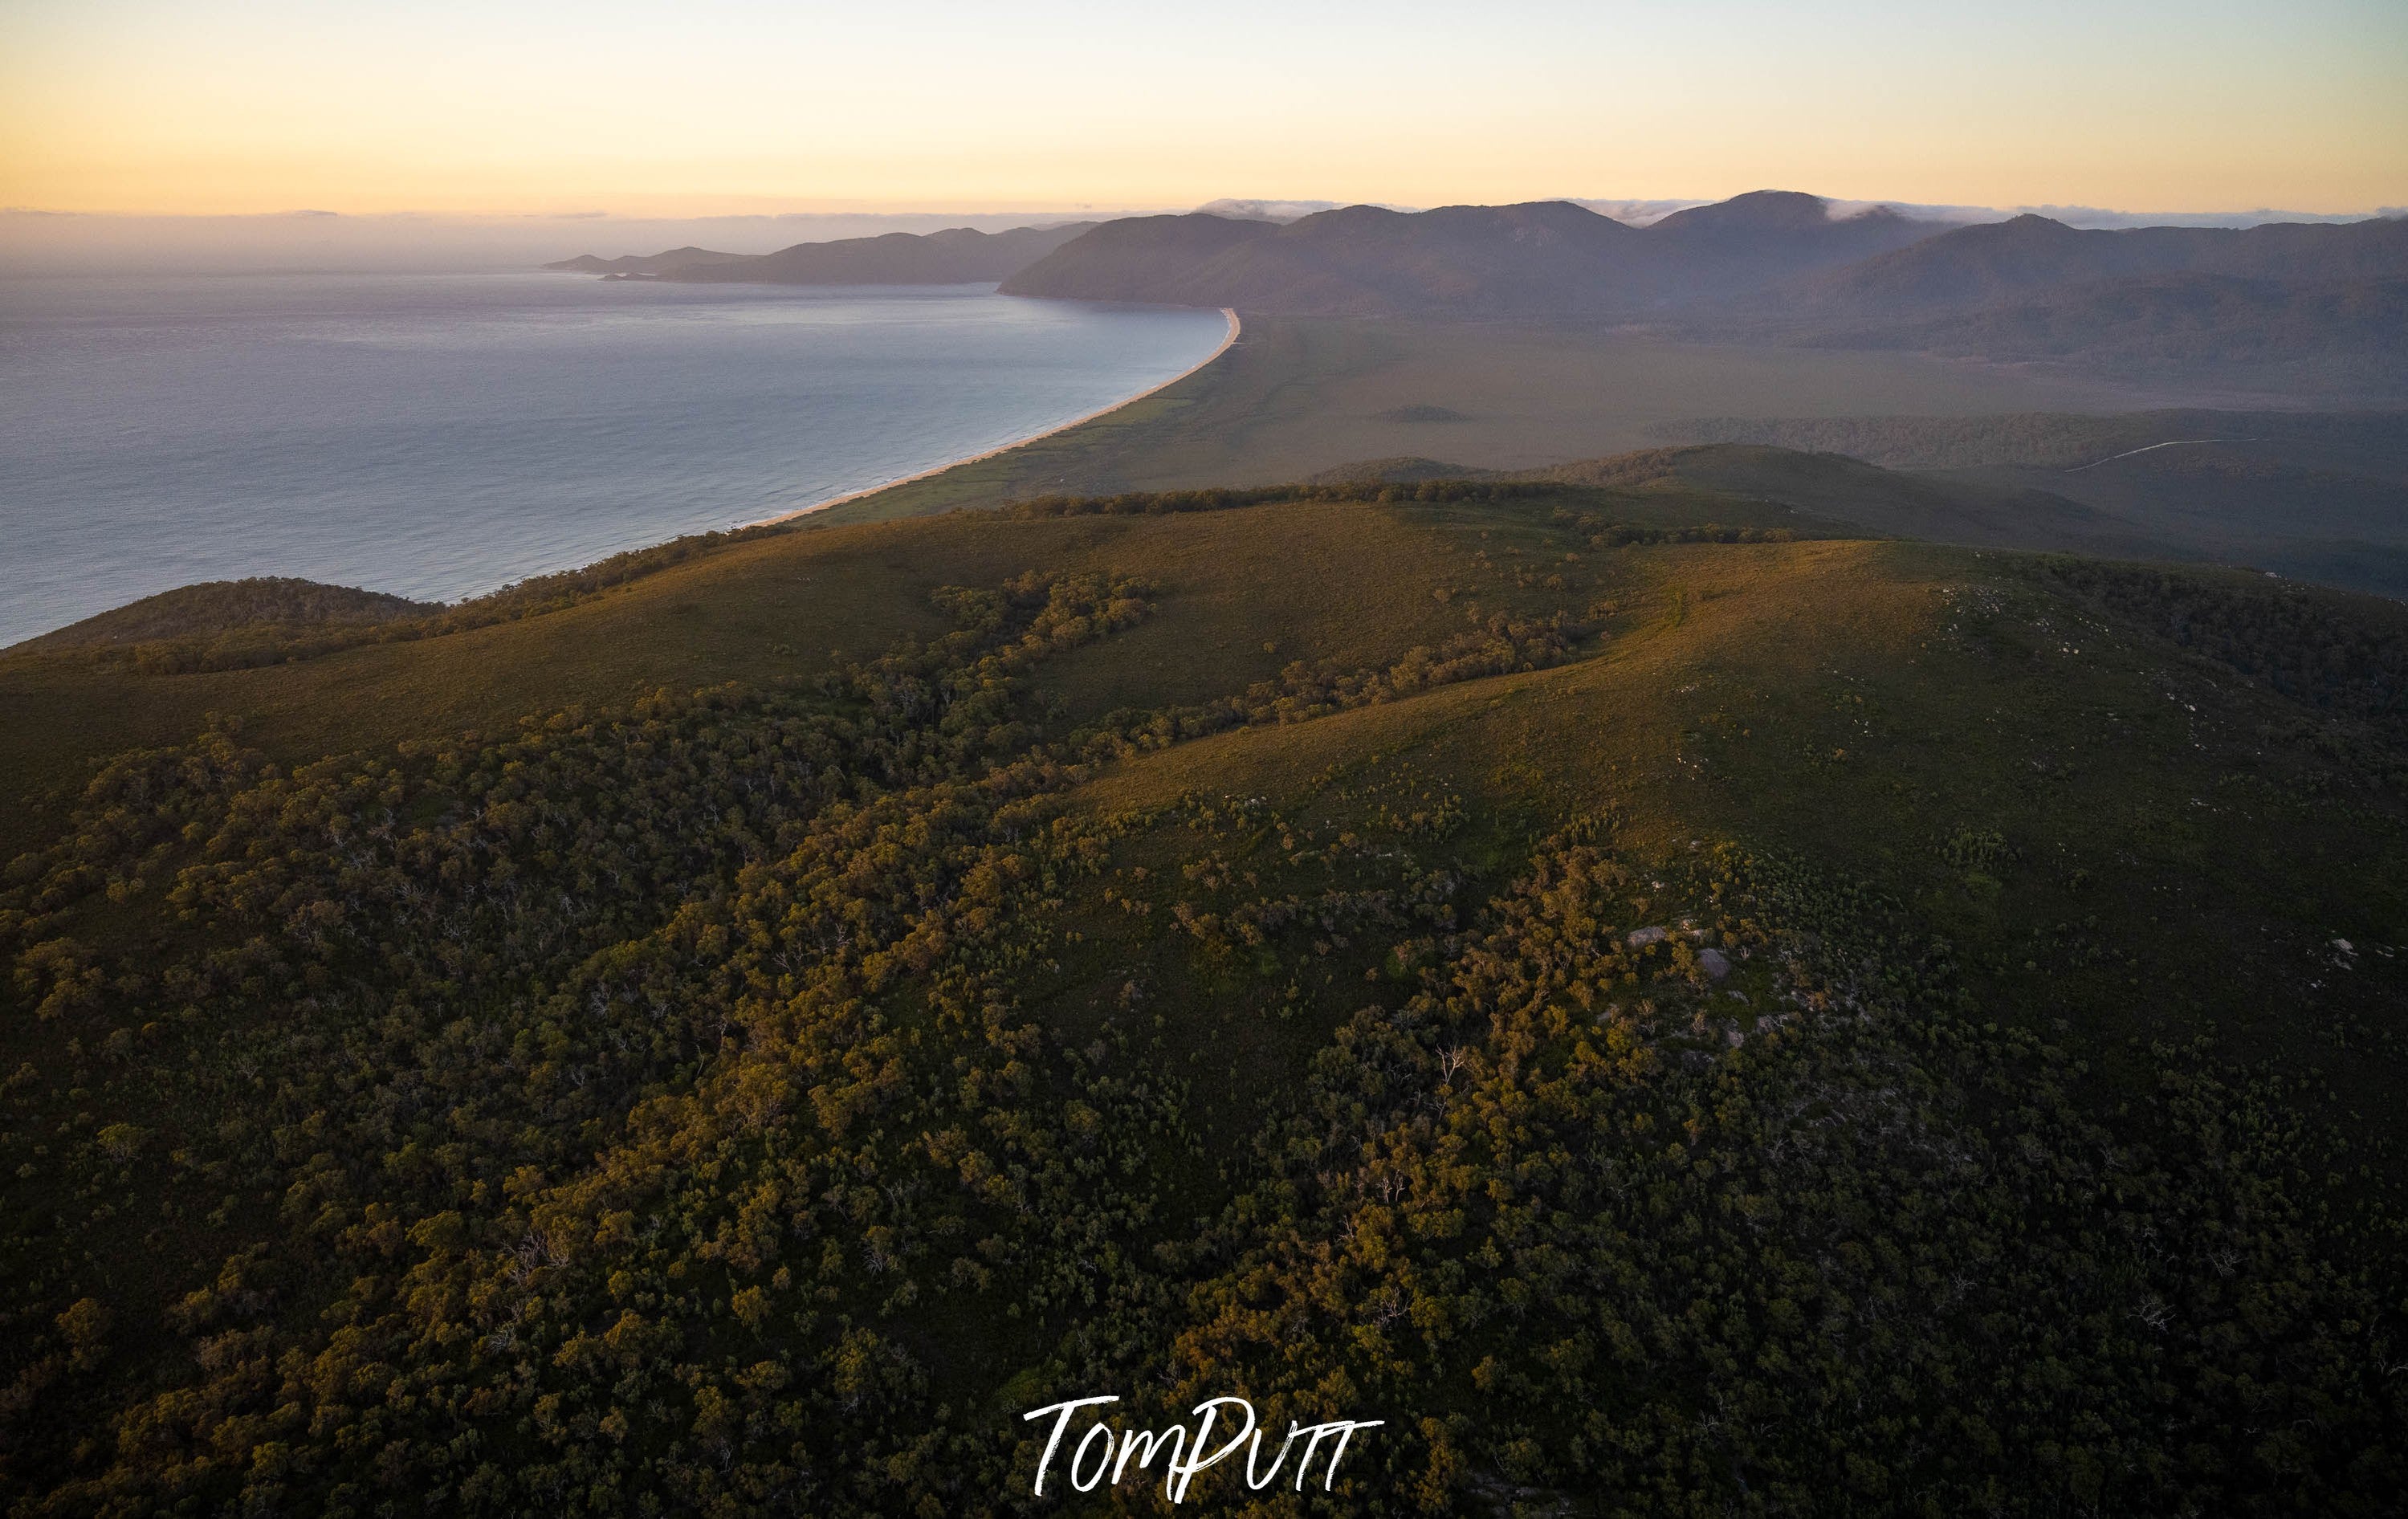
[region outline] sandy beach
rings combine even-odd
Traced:
[[[1241,335],[1241,321],[1233,307],[1221,308],[1227,324],[1223,340],[1214,350],[1188,369],[1138,394],[1002,445],[933,467],[778,514],[744,525],[760,526],[791,521],[907,484],[939,476],[957,467],[989,459],[1093,422],[1149,397],[1186,380],[1219,359]]]

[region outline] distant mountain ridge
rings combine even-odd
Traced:
[[[2408,219],[2085,230],[2034,213],[1971,225],[1882,206],[1845,210],[1812,193],[1764,190],[1628,223],[1569,200],[1407,211],[1362,204],[1302,213],[1312,203],[1221,202],[1198,211],[984,234],[966,228],[803,244],[757,257],[685,248],[638,259],[582,257],[550,265],[613,278],[845,285],[996,282],[1004,294],[1226,308],[1259,316],[1453,321],[1558,320],[1641,325],[1703,341],[1920,351],[1990,361],[2072,367],[2132,381],[2182,378],[2257,392],[2372,398],[2408,393]]]
[[[661,276],[677,267],[745,261],[749,255],[722,252],[688,246],[652,255],[624,255],[606,260],[590,253],[544,265],[545,269],[605,275],[641,275]]]
[[[991,234],[966,227],[924,234],[892,233],[872,236],[800,244],[762,255],[727,254],[694,248],[606,260],[589,254],[543,265],[549,269],[684,282],[749,282],[821,285],[990,283],[999,281],[1096,226],[1093,222],[1016,229]]]
[[[1479,317],[1569,315],[1724,321],[1931,318],[2120,279],[2193,276],[2299,283],[2408,279],[2408,219],[2208,227],[2075,228],[2033,213],[1976,224],[1920,218],[1884,205],[1841,216],[1826,198],[1796,192],[1760,191],[1679,210],[1635,227],[1570,200],[1401,211],[1361,204],[1289,216],[1313,203],[1219,202],[1200,211],[983,233],[968,228],[804,243],[759,256],[693,248],[605,259],[587,253],[545,268],[685,281],[855,284],[998,282],[1010,294],[1219,307],[1268,315]]]
[[[1214,306],[1283,315],[1494,317],[1529,315],[1636,315],[1728,294],[1902,247],[1944,228],[1885,209],[1835,218],[1821,197],[1767,190],[1674,213],[1636,228],[1565,200],[1492,207],[1458,206],[1409,214],[1360,205],[1307,216],[1284,225],[1197,213],[1116,221],[1070,242],[1003,281],[1005,294]]]

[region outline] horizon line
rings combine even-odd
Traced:
[[[1111,207],[1076,204],[968,205],[895,205],[882,208],[656,211],[589,208],[572,210],[454,210],[420,208],[365,211],[296,207],[269,210],[76,209],[27,205],[0,205],[0,217],[97,221],[385,222],[536,222],[884,220],[954,216],[983,219],[1011,216],[1070,220],[1207,213],[1219,207],[1312,208],[1297,216],[1366,206],[1410,214],[1442,208],[1563,203],[1606,215],[1600,206],[1673,210],[1720,204],[1750,194],[1783,192],[1769,187],[1720,197],[1584,195],[1568,194],[1507,201],[1457,201],[1426,207],[1383,201],[1231,195],[1197,204]],[[2263,221],[2337,222],[2408,217],[2408,203],[2327,212],[2268,206],[2200,208],[2143,208],[2056,202],[2000,206],[1834,195],[1802,192],[1834,207],[1929,213],[1939,220],[2024,215],[2258,219]]]

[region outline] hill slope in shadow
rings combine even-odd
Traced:
[[[1937,489],[2040,494],[2081,506],[2087,521],[2035,515],[2018,545],[2243,565],[2396,598],[2408,598],[2408,412],[2245,412],[2188,409],[2089,416],[2042,413],[1980,418],[1706,419],[1660,428],[1669,437],[1763,444],[1846,454],[1909,473]],[[1959,540],[1943,523],[1921,535]]]

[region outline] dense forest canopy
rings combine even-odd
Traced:
[[[1033,1497],[1044,1404],[1111,1394],[1115,1426],[1163,1429],[1211,1397],[1243,1396],[1268,1426],[1369,1419],[1331,1482],[1250,1491],[1234,1462],[1198,1475],[1184,1501],[1254,1512],[2387,1512],[2408,1477],[2408,1336],[2396,1092],[2408,1054],[2400,889],[2408,630],[2373,603],[2244,577],[1864,542],[1744,500],[1539,484],[1423,483],[1029,503],[1013,515],[716,540],[335,647],[294,629],[287,664],[49,652],[7,670],[178,712],[196,681],[222,706],[165,741],[98,747],[39,804],[0,885],[5,996],[0,1480],[11,1513],[991,1513],[1162,1501],[1160,1482]],[[319,745],[242,713],[320,666],[404,693],[453,639],[572,638],[589,615],[685,640],[740,609],[804,648],[729,681],[525,707],[516,722]],[[808,581],[853,556],[945,568],[883,624],[817,609]]]

